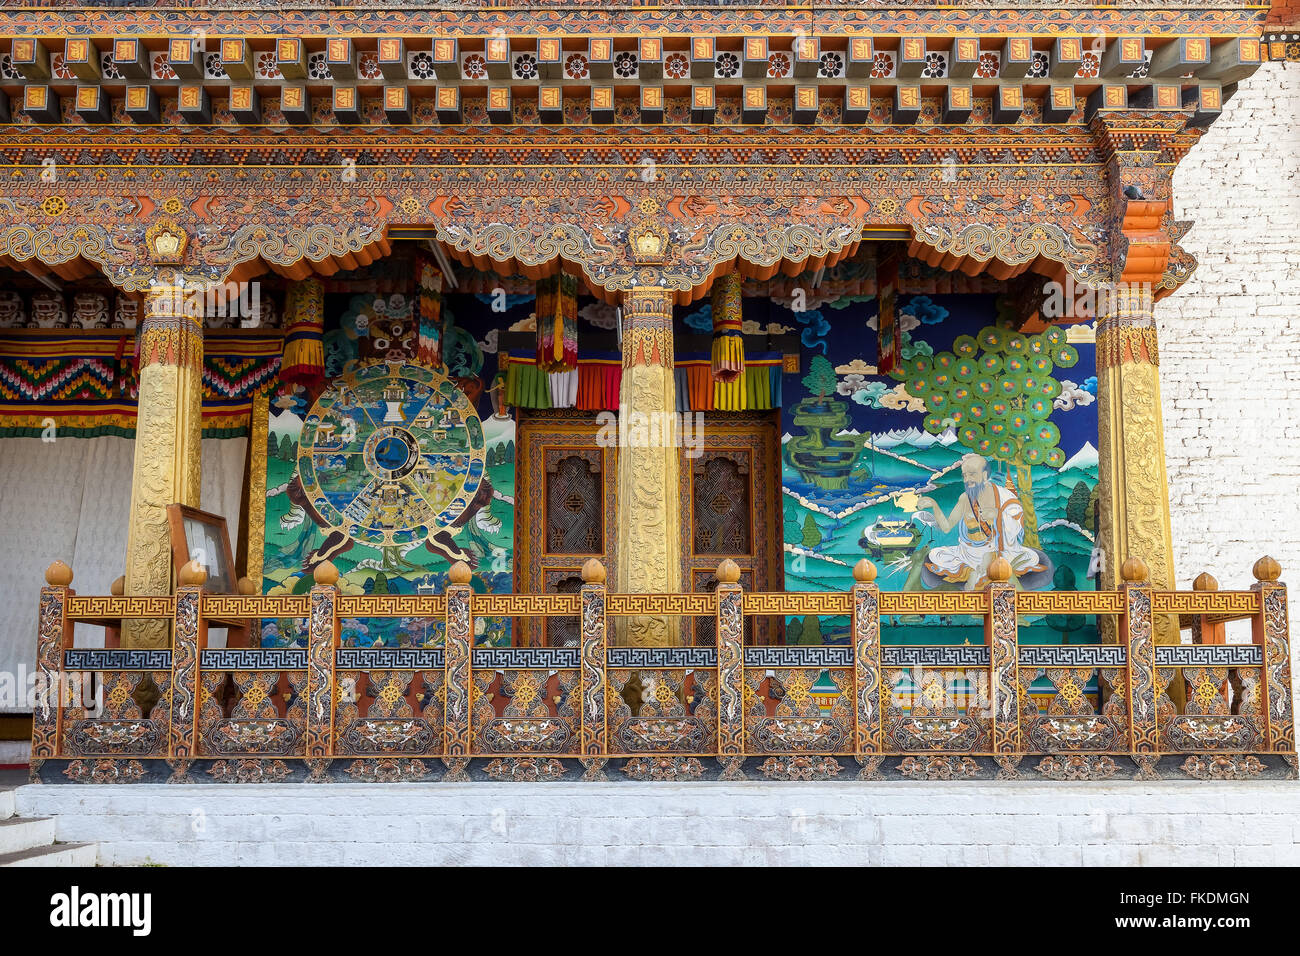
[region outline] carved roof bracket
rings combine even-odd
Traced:
[[[1189,277],[1197,264],[1195,258],[1177,243],[1192,223],[1173,219],[1172,177],[1176,166],[1200,137],[1202,130],[1187,126],[1187,112],[1140,113],[1116,111],[1096,114],[1091,125],[1106,170],[1112,246],[1106,283],[1150,285],[1156,299],[1171,293]]]

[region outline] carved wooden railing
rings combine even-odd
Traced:
[[[332,565],[319,567],[309,596],[209,595],[198,566],[188,566],[173,597],[84,597],[70,590],[71,570],[56,562],[41,593],[32,778],[48,782],[352,780],[603,779],[613,773],[636,779],[834,779],[856,764],[858,779],[1094,779],[1175,775],[1204,779],[1294,775],[1296,764],[1285,587],[1275,560],[1263,558],[1250,591],[1222,591],[1204,574],[1190,592],[1154,590],[1140,561],[1125,561],[1119,591],[1032,592],[1016,590],[1005,561],[995,560],[982,592],[880,592],[871,563],[860,561],[848,593],[743,593],[735,563],[723,561],[715,594],[609,594],[599,562],[588,562],[580,594],[475,594],[467,566],[454,566],[444,595],[341,595]],[[482,616],[577,616],[582,623],[579,647],[475,647],[474,618]],[[743,646],[745,615],[848,615],[850,645]],[[446,623],[440,647],[340,647],[340,619],[435,617]],[[982,645],[882,644],[881,618],[907,614],[967,615],[984,620]],[[716,618],[716,646],[615,647],[620,619],[640,615]],[[1116,643],[1059,646],[1018,643],[1018,616],[1081,614],[1112,618]],[[306,648],[209,648],[208,624],[270,617],[306,619]],[[116,627],[142,617],[168,619],[173,629],[172,649],[76,648],[76,623]],[[1156,645],[1153,620],[1172,614],[1199,644]],[[1224,622],[1250,619],[1252,644],[1222,644]],[[83,706],[89,673],[102,685],[103,707]],[[1045,676],[1055,695],[1043,709],[1029,686]],[[1101,704],[1085,689],[1096,679]],[[1186,693],[1167,693],[1176,678]]]

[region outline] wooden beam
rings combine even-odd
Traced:
[[[82,119],[89,123],[105,123],[110,121],[112,117],[112,107],[111,100],[103,88],[97,85],[85,84],[77,86],[75,96],[75,111]]]
[[[38,39],[27,37],[19,37],[12,41],[10,56],[14,66],[25,79],[36,81],[47,80],[50,76],[50,62],[49,53]]]
[[[407,52],[404,40],[399,37],[382,37],[378,40],[377,51],[377,60],[381,74],[386,80],[403,81],[408,78],[407,63]]]
[[[45,123],[60,123],[62,119],[62,112],[60,96],[50,87],[43,84],[29,84],[23,88],[24,97],[23,106],[24,112],[38,122]]]
[[[83,37],[74,37],[66,40],[64,46],[64,62],[66,67],[80,80],[90,83],[98,82],[102,77],[102,59],[99,51],[91,39]]]
[[[311,98],[306,85],[302,83],[294,83],[283,86],[281,92],[281,111],[287,122],[295,125],[310,124],[312,120]]]
[[[135,124],[154,124],[158,123],[160,115],[158,96],[153,88],[147,85],[131,85],[126,88],[125,103],[125,113]]]
[[[201,124],[205,125],[211,122],[211,109],[209,95],[204,87],[198,84],[189,84],[178,87],[177,109],[184,122],[191,124]]]
[[[1149,75],[1153,77],[1181,77],[1194,72],[1210,63],[1210,42],[1208,37],[1181,37],[1170,42],[1152,53]]]
[[[949,77],[959,79],[968,79],[974,77],[978,67],[981,50],[978,37],[959,37],[954,40],[949,57]]]
[[[277,67],[283,77],[287,80],[304,80],[308,75],[307,57],[303,42],[299,37],[282,37],[276,41],[276,55]]]

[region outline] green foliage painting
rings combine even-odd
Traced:
[[[951,350],[932,355],[916,354],[903,361],[891,377],[905,382],[909,394],[925,402],[924,431],[937,436],[952,427],[960,444],[986,457],[996,459],[1014,468],[1026,517],[1026,544],[1037,545],[1033,510],[1031,466],[1061,467],[1068,458],[1059,445],[1060,429],[1050,421],[1054,400],[1063,392],[1055,370],[1072,368],[1078,361],[1078,351],[1066,341],[1066,332],[1056,325],[1039,334],[1027,335],[996,326],[985,326],[976,336],[962,335],[955,338]]]

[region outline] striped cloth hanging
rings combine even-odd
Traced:
[[[324,381],[324,289],[319,279],[310,278],[291,283],[286,296],[286,329],[280,375],[284,381],[312,387]]]
[[[442,351],[443,327],[441,307],[442,275],[432,254],[423,249],[418,249],[416,255],[416,305],[418,329],[417,361],[421,364],[436,369],[443,365]]]
[[[538,281],[536,288],[536,303],[537,363],[548,372],[572,371],[578,365],[577,324],[577,277],[561,272]]]
[[[741,275],[734,272],[717,278],[711,290],[711,310],[713,331],[711,365],[712,377],[719,383],[729,385],[734,383],[742,376],[745,369],[745,358],[742,325]]]
[[[618,408],[622,373],[621,362],[617,360],[607,361],[583,361],[579,363],[576,407],[585,410],[612,410]]]
[[[579,377],[577,367],[571,370],[547,373],[552,407],[557,408],[574,408],[577,400]]]

